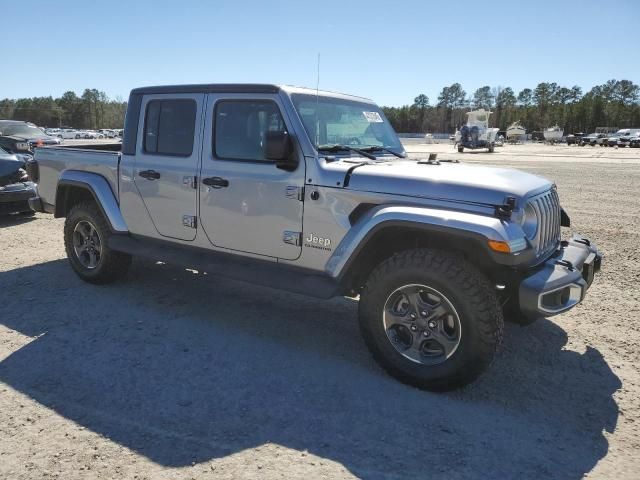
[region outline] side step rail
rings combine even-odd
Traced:
[[[109,247],[114,250],[136,256],[143,257],[172,264],[207,272],[214,275],[318,298],[327,299],[338,295],[338,285],[336,280],[328,276],[291,266],[268,261],[212,251],[198,247],[186,246],[176,246],[168,242],[152,239],[133,237],[129,235],[111,235],[108,241]]]

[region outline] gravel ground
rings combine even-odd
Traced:
[[[402,385],[384,374],[372,361],[357,331],[355,301],[346,298],[325,302],[234,282],[147,261],[135,261],[126,281],[102,288],[81,282],[66,264],[62,240],[62,220],[39,214],[33,219],[4,218],[0,222],[0,479],[134,478],[138,479],[245,478],[582,478],[639,478],[640,466],[640,296],[638,263],[640,259],[640,150],[534,145],[505,146],[494,153],[455,153],[450,145],[410,144],[411,153],[438,151],[440,158],[513,166],[554,179],[576,230],[595,240],[606,256],[602,271],[583,304],[563,315],[525,327],[507,325],[504,344],[490,371],[469,388],[449,394],[431,394]]]

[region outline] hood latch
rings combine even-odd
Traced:
[[[505,203],[502,205],[497,205],[495,208],[495,213],[498,218],[503,219],[510,219],[512,213],[515,208],[516,202],[516,197],[510,196],[505,199]]]
[[[420,160],[416,163],[420,164],[435,165],[440,165],[442,161],[443,162],[454,163],[458,163],[460,162],[456,159],[452,160],[438,160],[437,157],[437,153],[430,153],[428,159],[426,160]]]

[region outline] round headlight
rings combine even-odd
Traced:
[[[538,219],[535,210],[532,205],[528,203],[525,208],[521,221],[521,226],[527,238],[531,240],[534,238],[537,232],[538,224]]]

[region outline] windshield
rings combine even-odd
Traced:
[[[380,147],[402,152],[403,148],[397,136],[380,108],[373,104],[336,98],[302,94],[293,94],[292,99],[295,107],[304,125],[306,131],[312,143],[316,148],[328,147],[336,145],[343,145],[357,148]]]
[[[40,137],[45,135],[43,131],[35,127],[30,126],[25,124],[11,124],[9,125],[0,126],[0,129],[5,136],[11,136],[15,135],[29,137]]]

